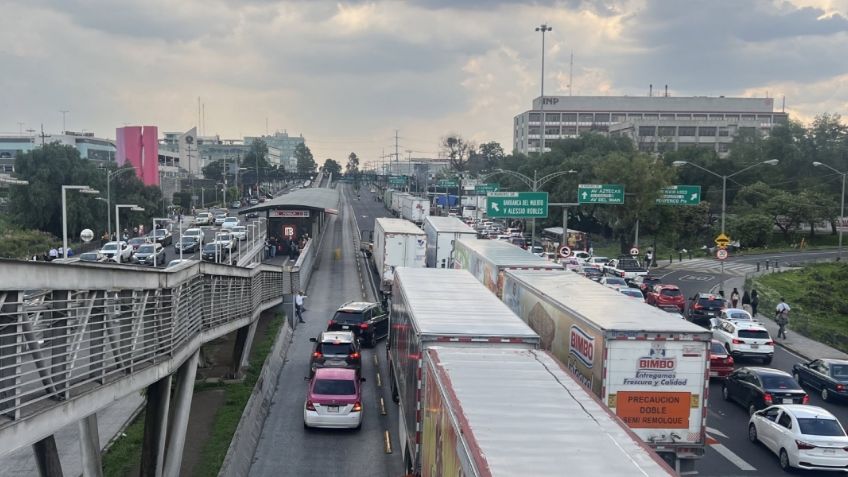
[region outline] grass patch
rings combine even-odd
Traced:
[[[102,457],[103,472],[105,477],[123,477],[131,473],[135,469],[137,469],[141,460],[141,453],[144,431],[144,412],[142,411],[128,427],[124,431],[125,435],[115,441]]]
[[[772,316],[780,298],[784,297],[791,308],[789,329],[848,353],[848,263],[824,263],[810,265],[800,270],[782,272],[765,275],[753,280],[752,286],[758,290],[760,298],[760,309],[768,316]]]
[[[225,405],[216,413],[212,434],[208,439],[202,451],[201,463],[198,468],[194,469],[194,474],[200,476],[217,476],[227,452],[243,412],[261,372],[263,365],[273,346],[278,333],[284,321],[284,315],[279,313],[274,316],[269,324],[266,335],[259,341],[254,343],[254,354],[246,373],[245,379],[241,383],[227,384],[203,385],[204,389],[212,387],[219,387],[224,389],[226,393]]]

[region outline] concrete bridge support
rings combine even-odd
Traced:
[[[249,365],[249,357],[256,332],[259,319],[249,325],[238,329],[236,333],[231,364],[231,368],[230,372],[233,379],[238,379],[242,375],[241,370]]]

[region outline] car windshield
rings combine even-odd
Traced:
[[[767,331],[763,330],[742,329],[738,331],[739,338],[758,339],[769,339],[769,335]]]
[[[217,248],[216,245],[217,244],[208,244],[204,246],[203,251],[206,252],[215,252]]]
[[[681,293],[679,289],[662,289],[661,291],[661,295],[670,297],[674,297],[681,296]]]
[[[618,278],[607,278],[605,282],[606,284],[615,285],[620,285],[625,286],[626,284],[625,280]]]
[[[186,244],[192,244],[198,241],[193,237],[182,237],[180,241],[181,243]]]
[[[117,249],[117,244],[113,242],[112,242],[104,245],[102,249],[108,251],[113,251]]]
[[[235,232],[242,232],[246,231],[246,227],[244,226],[237,226],[232,229]]]
[[[712,342],[711,345],[710,350],[711,354],[720,355],[727,355],[726,351],[724,347],[721,343],[717,342]]]
[[[325,355],[347,355],[350,351],[351,344],[346,343],[342,343],[338,344],[332,343],[321,343],[319,346],[319,351]]]
[[[146,244],[139,247],[138,252],[141,253],[153,253],[155,249],[154,246],[150,244]]]
[[[326,395],[355,395],[355,386],[354,381],[350,380],[328,379],[317,379],[314,384],[312,392],[315,394]]]
[[[231,240],[231,236],[228,234],[222,234],[218,236],[218,240],[223,241],[227,241]]]
[[[798,418],[797,420],[800,428],[800,432],[805,435],[826,436],[845,436],[845,433],[839,424],[837,420],[828,418]]]
[[[618,291],[622,292],[621,293],[632,297],[643,298],[643,297],[642,293],[638,290],[632,289],[622,289]]]
[[[157,229],[153,231],[153,234],[156,236],[162,236],[166,235],[166,230],[162,229]]]
[[[361,323],[363,320],[363,313],[358,311],[348,311],[340,310],[335,313],[333,320],[340,323]]]
[[[761,378],[764,389],[799,389],[799,385],[795,382],[793,378],[789,376],[777,375],[762,375]]]
[[[698,301],[698,304],[703,307],[712,308],[720,308],[724,306],[723,300],[719,299],[700,298]]]
[[[741,312],[730,312],[732,313],[728,313],[729,318],[735,320],[750,320],[751,318],[747,313]]]
[[[146,239],[142,238],[132,238],[134,239],[130,239],[128,243],[134,245],[138,244],[142,244],[146,242]]]

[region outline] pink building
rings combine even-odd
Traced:
[[[158,128],[154,126],[128,126],[116,129],[116,162],[120,168],[128,161],[134,168],[137,175],[145,185],[159,186],[158,139]]]

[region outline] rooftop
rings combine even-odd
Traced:
[[[774,110],[774,98],[708,97],[704,96],[688,97],[644,96],[545,96],[545,111],[599,111],[622,112],[708,112],[769,113],[779,112]],[[532,105],[533,109],[539,109],[541,105],[541,98],[534,98]]]
[[[336,189],[320,188],[309,188],[296,190],[259,204],[255,206],[240,210],[238,214],[245,214],[251,212],[257,212],[276,209],[286,209],[296,207],[325,210],[330,209],[337,210],[339,202],[339,193]]]

